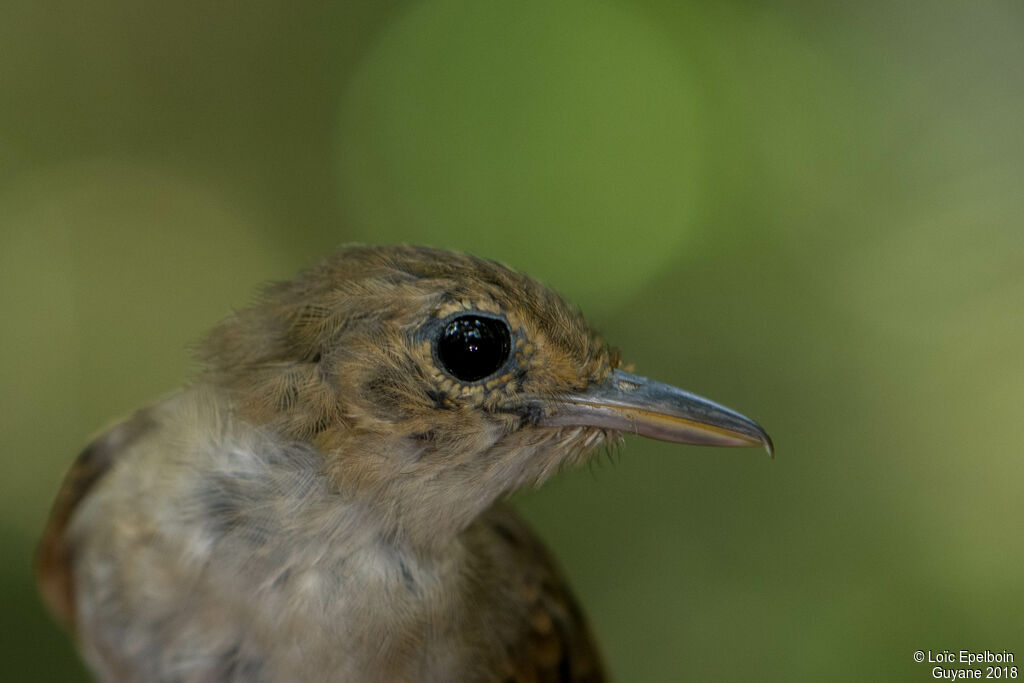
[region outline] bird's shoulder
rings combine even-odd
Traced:
[[[487,511],[477,522],[478,534],[489,538],[487,554],[495,572],[502,577],[506,599],[517,607],[513,611],[517,618],[513,637],[498,667],[501,680],[508,683],[543,682],[576,683],[597,683],[605,680],[599,652],[586,620],[559,566],[535,532],[508,506],[499,504]]]
[[[74,629],[74,591],[72,571],[73,551],[66,533],[75,511],[120,458],[141,438],[154,430],[157,425],[152,409],[143,409],[104,432],[90,443],[76,458],[65,475],[52,507],[35,555],[34,568],[37,584],[46,605],[54,617],[65,626]]]

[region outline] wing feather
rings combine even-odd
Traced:
[[[48,609],[57,621],[72,631],[75,626],[74,591],[72,573],[73,550],[67,540],[65,533],[70,520],[79,504],[117,460],[119,455],[156,425],[149,411],[143,409],[98,437],[78,455],[65,476],[54,502],[35,557],[34,568],[38,588]]]
[[[600,683],[606,680],[598,650],[585,618],[558,566],[541,541],[515,513],[503,506],[497,506],[486,514],[487,523],[500,541],[500,551],[513,601],[525,607],[518,640],[513,642],[499,668],[501,681],[508,683]]]

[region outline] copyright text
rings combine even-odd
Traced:
[[[946,649],[942,650],[916,650],[913,656],[916,662],[933,664],[930,673],[934,679],[958,680],[979,679],[1017,679],[1019,674],[1013,652],[1005,650],[992,651],[987,649],[980,651],[962,649],[956,651]]]

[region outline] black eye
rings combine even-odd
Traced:
[[[510,355],[511,337],[507,324],[503,320],[473,315],[464,315],[450,321],[444,328],[437,342],[437,356],[444,369],[459,380],[470,382],[482,379],[498,371],[505,363]]]

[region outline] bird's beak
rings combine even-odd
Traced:
[[[763,446],[772,457],[773,447],[770,437],[757,423],[734,411],[702,397],[656,381],[615,369],[602,382],[593,384],[581,392],[563,396],[547,404],[548,412],[539,422],[546,426],[588,426],[609,429],[675,443],[718,446]]]

